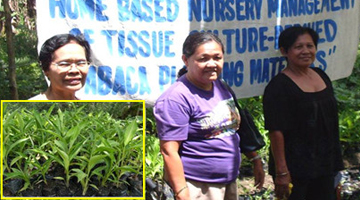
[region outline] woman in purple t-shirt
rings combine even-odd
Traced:
[[[160,140],[161,150],[164,160],[164,177],[173,189],[176,199],[238,199],[236,180],[239,173],[241,158],[239,146],[239,137],[236,132],[241,120],[230,93],[218,78],[221,72],[224,61],[224,46],[218,37],[211,33],[191,33],[184,42],[182,58],[188,72],[183,76],[159,97],[154,108],[154,114],[156,118],[158,134]],[[262,187],[264,180],[264,173],[260,159],[253,159],[254,165],[255,184],[258,188]],[[250,158],[258,158],[256,151],[245,154]]]

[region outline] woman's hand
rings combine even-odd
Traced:
[[[265,173],[263,169],[263,167],[262,160],[260,159],[255,159],[257,160],[253,160],[254,166],[253,168],[254,172],[255,183],[255,187],[257,187],[257,189],[262,189],[264,182],[265,177]]]
[[[164,176],[165,180],[167,180],[174,192],[176,200],[190,200],[189,189],[185,186],[187,185],[184,173],[184,171],[181,159],[178,153],[179,148],[181,144],[181,141],[166,141],[160,140],[160,148],[164,161]]]
[[[186,188],[185,189],[177,193],[177,195],[175,197],[176,200],[191,200],[189,192],[189,190],[190,189]]]
[[[271,151],[272,151],[275,163],[276,173],[275,182],[274,180],[275,188],[275,194],[277,198],[282,199],[286,199],[289,197],[290,193],[289,188],[289,184],[291,183],[291,179],[289,171],[287,165],[285,155],[285,144],[284,137],[282,131],[278,131],[276,130],[274,131],[270,131],[269,133],[271,144]]]
[[[289,173],[284,174],[286,175],[276,176],[275,181],[275,196],[280,199],[287,199],[290,195],[289,185],[291,182],[291,177]]]
[[[263,165],[261,157],[258,155],[256,151],[251,152],[243,153],[245,154],[247,158],[249,158],[252,163],[253,161],[253,169],[255,181],[255,185],[257,188],[258,189],[262,189],[264,183],[265,173],[263,169]]]

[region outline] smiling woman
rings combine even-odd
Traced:
[[[157,99],[153,110],[156,120],[160,149],[164,162],[164,179],[171,187],[176,200],[182,199],[238,199],[236,180],[239,172],[241,157],[239,145],[240,138],[236,131],[239,127],[241,119],[231,94],[219,78],[224,64],[224,47],[220,39],[211,32],[197,32],[189,35],[184,42],[182,59],[186,67],[187,71],[169,88]],[[264,180],[264,173],[261,161],[255,151],[244,155],[253,159],[254,167],[255,184],[260,190]]]
[[[318,33],[309,27],[294,26],[286,29],[279,34],[279,48],[281,53],[285,58],[287,62],[286,68],[272,79],[266,87],[263,96],[263,106],[265,122],[265,127],[269,132],[269,137],[271,142],[269,160],[269,173],[273,178],[276,197],[280,199],[311,199],[324,200],[335,199],[337,181],[335,181],[336,174],[344,168],[342,158],[339,136],[339,123],[337,103],[330,78],[322,69],[311,67],[316,57],[317,48],[319,39]],[[292,193],[288,188],[292,185]]]
[[[30,100],[76,100],[80,99],[75,96],[75,92],[79,90],[84,86],[89,67],[89,63],[91,62],[91,54],[89,43],[81,36],[77,36],[69,34],[60,34],[52,37],[44,43],[40,51],[39,60],[44,73],[50,81],[50,86],[46,91],[29,99]]]

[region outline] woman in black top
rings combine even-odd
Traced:
[[[330,79],[321,69],[310,67],[315,58],[319,36],[313,29],[302,27],[290,27],[281,33],[279,39],[279,47],[282,54],[287,59],[287,67],[279,74],[271,80],[265,90],[263,101],[265,120],[265,127],[269,132],[271,143],[271,148],[269,162],[269,172],[274,178],[276,196],[281,199],[286,198],[304,200],[328,200],[335,199],[334,178],[335,174],[343,168],[339,140],[338,117],[337,104]],[[289,193],[289,183],[293,185],[292,194]]]

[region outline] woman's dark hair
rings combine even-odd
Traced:
[[[177,74],[177,78],[178,78],[187,73],[187,69],[185,66],[179,70]]]
[[[39,55],[39,61],[41,66],[44,71],[47,71],[53,59],[53,54],[56,50],[73,41],[75,42],[84,48],[87,61],[91,62],[91,51],[89,43],[88,43],[82,35],[63,34],[59,34],[52,37],[45,41],[45,42],[42,46]]]
[[[292,26],[294,27],[290,27],[281,32],[280,36],[279,37],[279,48],[283,47],[282,48],[286,51],[284,52],[288,52],[288,50],[296,41],[298,37],[305,34],[309,34],[311,36],[316,48],[317,48],[318,41],[319,39],[319,35],[313,29],[306,27],[296,26]]]
[[[222,51],[223,52],[224,52],[224,48],[223,44],[219,38],[214,34],[209,32],[196,32],[187,36],[186,40],[184,41],[183,46],[182,52],[185,57],[188,58],[192,55],[193,55],[197,48],[198,47],[203,44],[211,41],[215,41],[217,43],[221,45]]]

